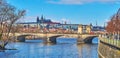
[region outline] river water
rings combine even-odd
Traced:
[[[76,41],[77,43],[76,39],[57,39],[57,44],[44,44],[42,40],[26,40],[26,42],[22,43],[23,42],[11,43],[6,46],[9,48],[15,48],[18,50],[7,50],[3,52],[0,52],[0,58],[98,58],[97,50],[98,44],[98,39],[96,39],[98,38],[94,39],[92,44],[77,44]]]

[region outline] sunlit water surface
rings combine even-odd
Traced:
[[[98,58],[97,51],[98,44],[98,40],[97,38],[93,40],[93,44],[76,44],[77,40],[76,42],[76,39],[71,39],[73,38],[69,39],[68,38],[66,39],[57,39],[57,42],[59,43],[55,44],[44,44],[42,40],[26,40],[26,42],[20,43],[21,42],[13,43],[10,44],[6,47],[11,48],[15,48],[18,50],[7,50],[3,52],[0,52],[0,58]]]

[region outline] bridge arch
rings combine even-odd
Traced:
[[[85,44],[86,43],[92,43],[92,41],[95,37],[99,37],[97,36],[89,36],[87,37],[83,40]]]
[[[61,34],[47,33],[15,33],[14,37],[15,36],[16,37],[15,41],[17,39],[21,41],[22,42],[26,41],[25,40],[25,37],[28,36],[32,35],[30,36],[34,35],[39,37],[45,41],[46,42],[56,42],[56,38],[62,36],[70,37],[74,38],[78,38],[77,42],[78,41],[79,42],[92,43],[92,39],[95,37],[99,37],[97,35],[83,34]],[[13,34],[10,34],[10,36],[13,36]]]
[[[17,41],[21,42],[25,42],[27,36],[37,36],[45,42],[49,42],[56,43],[56,38],[64,35],[57,35],[51,36],[47,37],[49,36],[43,36],[45,37],[36,35],[28,34],[24,34],[22,35],[17,36]]]
[[[56,43],[58,37],[65,36],[63,35],[55,35],[57,36],[52,36],[48,38],[48,41],[54,43]]]
[[[37,38],[35,36],[36,36],[42,39],[42,38],[36,35],[27,34],[25,35],[21,35],[17,36],[16,35],[17,39],[16,41],[23,42],[25,42],[27,36],[34,36],[34,37],[35,38],[31,37],[33,39]]]

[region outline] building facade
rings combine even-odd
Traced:
[[[87,25],[77,24],[66,24],[68,23],[62,24],[58,22],[54,22],[50,20],[52,19],[47,19],[42,16],[40,17],[42,18],[37,17],[36,20],[36,22],[30,22],[18,23],[16,24],[23,26],[25,30],[26,29],[29,29],[36,30],[36,29],[40,31],[38,32],[46,32],[59,33],[80,33],[81,34],[86,33],[90,33],[91,31],[91,25]]]
[[[93,26],[89,25],[84,25],[80,24],[79,26],[78,24],[78,33],[81,34],[91,33],[92,29],[91,27]]]

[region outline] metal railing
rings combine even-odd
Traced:
[[[113,35],[109,34],[110,35],[101,35],[101,36],[100,40],[111,45],[113,45],[119,48],[120,48],[120,34]]]

